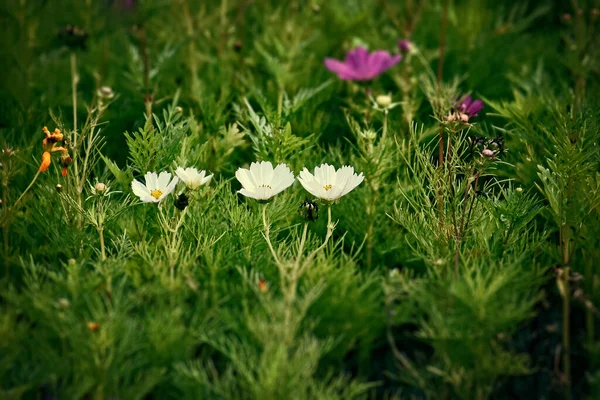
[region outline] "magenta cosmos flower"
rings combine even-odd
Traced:
[[[466,114],[469,118],[476,117],[480,111],[484,108],[484,104],[480,99],[473,101],[470,96],[466,96],[461,102],[458,107],[458,111],[463,114]]]
[[[344,62],[330,58],[325,58],[325,65],[327,69],[336,74],[341,80],[351,80],[362,81],[371,80],[396,64],[401,60],[402,56],[398,55],[392,56],[387,51],[379,50],[369,53],[367,49],[363,47],[357,47],[347,53]]]

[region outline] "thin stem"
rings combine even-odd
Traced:
[[[445,50],[446,32],[447,28],[448,10],[448,6],[449,0],[445,0],[444,2],[442,18],[442,23],[440,35],[439,59],[438,61],[437,76],[438,90],[440,88],[443,76],[443,71]]]
[[[383,112],[384,116],[383,125],[383,130],[381,140],[382,144],[384,142],[387,134],[387,127],[388,111],[386,108]]]
[[[182,5],[184,18],[185,21],[188,44],[188,65],[190,70],[191,78],[191,95],[195,100],[195,96],[199,87],[198,78],[198,68],[197,61],[195,55],[195,43],[194,41],[195,37],[195,33],[193,21],[193,18],[190,12],[188,2],[187,0],[181,0]]]
[[[103,232],[103,228],[99,228],[97,229],[99,236],[100,241],[101,257],[101,261],[105,261],[106,259],[105,242]]]
[[[263,236],[264,236],[273,257],[277,265],[280,266],[282,265],[279,260],[278,256],[273,247],[270,238],[270,226],[267,220],[266,213],[267,204],[266,203],[262,205],[262,215],[264,232]]]
[[[282,85],[279,88],[278,100],[277,107],[277,113],[279,121],[279,123],[281,123],[281,119],[282,111],[284,96],[284,89]]]
[[[306,258],[298,274],[298,277],[302,275],[313,259],[327,244],[332,235],[336,225],[332,223],[331,205],[328,205],[328,218],[327,231],[326,236],[323,243]]]
[[[38,170],[28,187],[25,190],[15,202],[11,208],[12,208],[16,207],[25,195],[31,188],[37,179],[41,172],[42,171]]]
[[[298,251],[296,262],[296,269],[298,269],[300,265],[302,255],[306,240],[308,227],[308,222],[305,222],[301,239],[299,246]]]
[[[563,328],[562,342],[563,350],[563,372],[566,381],[565,392],[565,397],[567,400],[571,399],[571,376],[570,353],[570,304],[571,302],[569,277],[570,275],[570,267],[564,267],[561,279],[563,280]]]

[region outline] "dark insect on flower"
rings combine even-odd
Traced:
[[[487,141],[487,140],[484,136],[476,135],[478,136],[473,136],[469,137],[471,146],[470,147],[471,154],[472,153],[476,151],[480,151],[484,148]]]
[[[498,136],[488,141],[487,147],[491,150],[497,155],[501,155],[504,151],[504,138],[502,135],[498,135]]]
[[[316,221],[318,218],[318,204],[312,200],[306,199],[300,206],[298,211],[301,216],[309,221]]]
[[[86,42],[88,38],[88,33],[82,28],[69,24],[63,28],[59,31],[58,36],[62,43],[66,46],[73,50],[79,49],[84,51],[86,48]]]
[[[182,211],[188,206],[189,202],[189,200],[185,193],[180,193],[177,197],[174,202],[175,207],[180,210]]]

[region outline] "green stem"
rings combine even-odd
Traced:
[[[266,211],[267,205],[266,203],[262,205],[262,215],[264,232],[264,236],[273,257],[277,265],[281,267],[281,264],[277,255],[277,254],[274,249],[270,239],[270,226],[267,220]]]
[[[31,188],[37,179],[41,172],[42,171],[38,170],[33,179],[29,185],[25,190],[15,202],[11,208],[15,208],[17,206],[24,196]]]
[[[277,113],[279,121],[279,123],[281,123],[281,119],[283,103],[284,95],[284,89],[282,85],[279,88],[278,100],[277,107]]]
[[[303,251],[305,244],[307,234],[308,226],[308,222],[305,222],[301,239],[298,250],[298,253],[296,261],[296,269],[299,269],[300,264]]]
[[[387,125],[388,111],[386,108],[383,112],[384,116],[383,125],[383,130],[381,140],[381,141],[383,144],[385,140],[387,135]]]
[[[105,242],[103,232],[103,228],[99,228],[97,229],[99,236],[100,241],[101,257],[101,261],[107,260],[106,259]]]

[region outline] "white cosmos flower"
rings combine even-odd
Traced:
[[[344,166],[337,170],[332,166],[325,163],[319,167],[315,167],[314,171],[314,175],[310,173],[308,169],[304,168],[300,173],[298,179],[304,188],[313,195],[318,198],[329,201],[333,201],[347,194],[359,185],[364,179],[362,172],[358,175],[354,172],[354,168],[349,166]]]
[[[294,183],[294,175],[286,164],[280,164],[273,168],[271,162],[265,161],[260,162],[253,162],[249,169],[239,168],[236,172],[236,177],[243,187],[238,192],[245,196],[260,200],[267,200],[286,189]]]
[[[213,176],[213,175],[206,176],[206,170],[199,171],[195,168],[186,168],[178,167],[175,172],[179,179],[184,182],[187,187],[192,190],[196,189],[202,185],[209,182]]]
[[[144,202],[152,202],[157,203],[161,201],[173,191],[179,179],[175,177],[171,180],[172,175],[170,173],[162,171],[158,176],[156,172],[147,172],[144,177],[145,179],[145,185],[134,179],[131,185],[133,193],[137,196]]]

